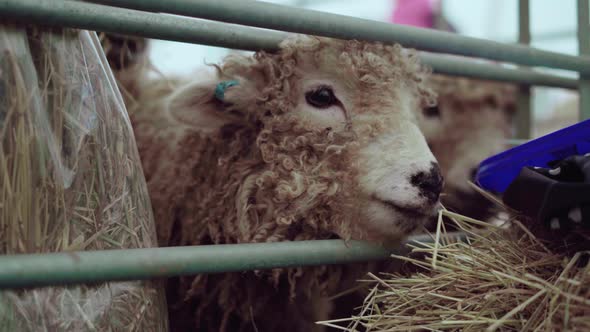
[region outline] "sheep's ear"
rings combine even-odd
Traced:
[[[237,80],[228,84],[227,82],[211,81],[190,83],[176,90],[168,99],[167,104],[168,114],[176,121],[187,126],[203,130],[215,130],[228,123],[238,121],[244,116],[234,107],[230,107],[232,104],[231,99],[235,94],[233,90],[242,88]]]

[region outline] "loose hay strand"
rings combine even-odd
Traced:
[[[440,210],[438,216],[436,231],[436,236],[434,244],[432,264],[432,268],[436,270],[436,259],[437,261],[439,247],[441,230],[443,222],[443,220],[442,215],[443,217],[442,210]]]
[[[498,328],[506,323],[506,321],[517,313],[521,311],[535,301],[541,296],[545,294],[546,290],[543,289],[513,309],[486,329],[487,332],[495,332]]]

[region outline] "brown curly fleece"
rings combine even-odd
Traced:
[[[358,160],[358,149],[386,128],[396,125],[390,117],[373,114],[349,114],[347,129],[338,131],[331,128],[312,128],[291,113],[298,93],[295,82],[307,74],[302,65],[341,71],[359,91],[373,91],[374,96],[357,101],[360,105],[392,102],[391,94],[402,92],[416,96],[422,106],[433,104],[434,94],[423,83],[429,72],[419,64],[415,54],[400,47],[357,41],[343,41],[312,37],[297,37],[284,42],[277,53],[258,52],[252,57],[231,55],[218,67],[215,82],[231,79],[240,80],[239,88],[227,90],[225,104],[213,98],[214,83],[201,93],[193,91],[193,86],[174,79],[149,80],[136,68],[117,74],[125,89],[132,92],[127,101],[152,201],[160,244],[164,246],[222,244],[340,238],[386,241],[366,228],[357,216],[359,196],[355,178],[363,162]],[[169,280],[168,291],[172,330],[227,331],[323,331],[313,322],[330,317],[331,306],[327,296],[349,286],[369,268],[366,264],[343,266],[328,266],[192,276]],[[194,128],[204,124],[191,123],[191,114],[181,111],[187,103],[222,112],[224,121],[221,127],[209,134]],[[388,98],[380,98],[380,94],[389,94]],[[162,112],[167,106],[171,114]]]

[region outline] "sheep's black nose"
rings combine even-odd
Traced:
[[[412,176],[411,180],[411,184],[415,186],[420,189],[420,193],[424,196],[431,202],[435,202],[438,200],[443,187],[444,180],[441,174],[440,169],[437,163],[432,162],[430,170],[427,172],[422,171],[417,173]]]

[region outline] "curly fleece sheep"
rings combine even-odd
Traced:
[[[298,36],[284,41],[276,53],[257,52],[251,57],[237,55],[226,57],[213,78],[175,79],[149,79],[137,68],[117,73],[124,89],[131,91],[128,105],[152,201],[160,244],[166,246],[288,241],[319,239],[360,239],[382,243],[401,240],[420,227],[435,213],[443,181],[437,163],[417,125],[419,109],[433,104],[434,94],[423,84],[428,73],[418,62],[415,54],[400,47],[373,43]],[[168,297],[172,330],[229,331],[322,331],[314,322],[328,317],[331,307],[327,295],[341,289],[360,276],[358,266],[324,266],[185,277],[168,281]]]
[[[507,147],[504,142],[511,134],[511,120],[515,110],[516,89],[514,85],[488,81],[439,75],[431,75],[428,84],[438,96],[438,105],[425,108],[419,122],[420,127],[433,153],[440,164],[445,181],[445,188],[441,200],[446,208],[473,218],[484,220],[493,214],[492,203],[469,186],[468,180],[472,180],[479,163],[486,158],[502,151]]]

